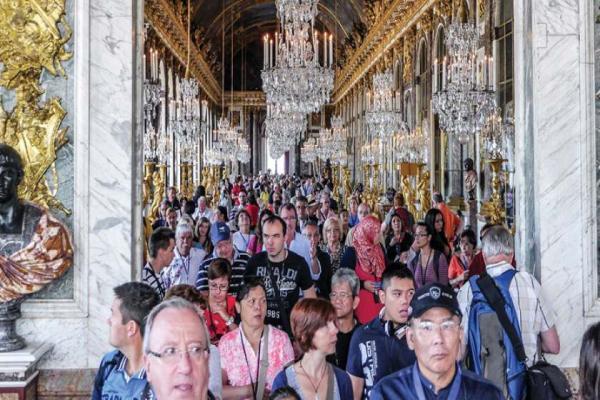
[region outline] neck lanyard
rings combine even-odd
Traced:
[[[422,260],[421,255],[422,257],[422,250],[419,254],[419,265],[421,268],[421,285],[425,285],[426,277],[426,275],[428,268],[431,256],[434,250],[432,249],[430,249],[430,250],[425,268],[424,272],[423,269],[423,268],[421,260]]]
[[[447,400],[457,400],[460,391],[461,385],[462,376],[460,366],[456,364],[456,370],[455,375]],[[418,364],[416,361],[413,367],[413,383],[415,391],[419,400],[426,400],[420,376],[418,369]]]
[[[256,384],[254,383],[250,369],[250,365],[245,348],[243,337],[242,327],[240,327],[240,339],[242,346],[243,351],[248,369],[248,374],[250,378],[253,394],[253,399],[256,399],[256,395],[258,391],[258,385],[260,366],[260,360],[262,340],[266,326],[262,330],[259,344],[257,358]]]

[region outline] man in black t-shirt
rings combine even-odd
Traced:
[[[291,330],[289,322],[289,316],[293,307],[302,293],[304,298],[315,298],[316,294],[306,261],[300,256],[293,252],[286,249],[285,244],[286,224],[279,216],[270,216],[263,224],[262,230],[263,234],[262,240],[266,250],[251,257],[247,264],[245,276],[261,278],[265,284],[267,299],[267,310],[266,323],[284,330],[291,336]]]

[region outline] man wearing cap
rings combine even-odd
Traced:
[[[385,306],[376,318],[356,330],[352,336],[348,352],[348,358],[346,369],[350,376],[352,383],[354,395],[354,400],[369,399],[374,385],[386,376],[413,364],[415,360],[414,352],[407,346],[406,332],[409,307],[415,288],[414,278],[411,271],[401,264],[396,263],[390,265],[384,272],[382,276],[382,286],[377,296]]]
[[[466,370],[462,370],[457,361],[460,351],[463,334],[460,325],[462,315],[454,293],[450,287],[433,282],[418,289],[411,301],[409,322],[406,334],[409,347],[414,350],[417,360],[414,364],[381,380],[371,391],[371,400],[388,399],[415,399],[419,400],[434,399],[473,399],[500,400],[505,398],[500,390],[490,382]]]
[[[210,231],[211,239],[214,249],[213,253],[203,262],[199,269],[196,281],[196,288],[201,291],[204,295],[208,295],[208,283],[207,270],[212,261],[217,258],[224,258],[228,260],[232,266],[229,293],[235,296],[243,282],[243,279],[249,257],[247,253],[238,251],[233,245],[230,229],[225,222],[216,222],[211,227]]]

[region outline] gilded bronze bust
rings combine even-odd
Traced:
[[[61,276],[71,267],[73,259],[73,249],[69,232],[65,226],[47,211],[33,204],[21,201],[18,196],[18,187],[23,177],[24,171],[21,158],[15,149],[5,144],[0,144],[0,321],[8,319],[8,323],[0,324],[0,351],[9,351],[16,350],[24,346],[23,341],[14,332],[14,322],[20,315],[19,309],[24,297],[38,291],[51,282]]]

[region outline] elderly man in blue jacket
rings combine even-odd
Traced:
[[[412,299],[409,320],[409,326],[406,333],[408,346],[415,351],[417,361],[412,365],[381,380],[373,389],[370,400],[389,399],[425,400],[436,399],[471,399],[504,400],[502,392],[490,382],[466,370],[462,370],[457,361],[463,335],[460,323],[462,315],[454,293],[449,286],[433,283],[419,288]]]

